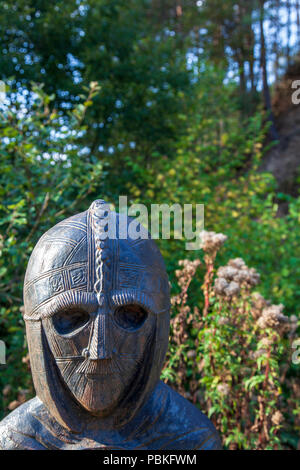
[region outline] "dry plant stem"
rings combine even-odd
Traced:
[[[210,304],[210,300],[209,302],[212,286],[213,277],[214,269],[214,258],[210,258],[209,256],[205,256],[206,272],[204,280],[203,290],[204,292],[204,303],[203,316],[206,317],[208,313]]]

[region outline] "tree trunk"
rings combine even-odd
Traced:
[[[287,66],[289,69],[291,62],[291,50],[290,46],[291,30],[291,4],[290,0],[288,0],[286,5],[287,11],[287,45],[286,49],[287,61]]]
[[[297,51],[299,54],[300,46],[300,1],[298,0],[296,0],[296,14],[297,32],[297,36],[298,40],[296,45]]]
[[[281,46],[279,41],[281,28],[280,21],[280,4],[281,4],[280,0],[276,0],[275,3],[275,9],[274,16],[275,14],[274,24],[274,28],[275,32],[273,42],[273,51],[275,56],[274,63],[274,68],[275,78],[276,84],[279,80],[280,71],[279,73],[280,65],[279,61],[281,50]]]
[[[268,82],[267,62],[266,55],[266,47],[264,31],[264,19],[265,17],[264,12],[264,8],[265,0],[259,0],[260,4],[260,53],[260,64],[262,73],[263,89],[264,102],[268,120],[271,124],[269,132],[270,136],[272,140],[279,140],[279,136],[276,129],[274,117],[272,110],[271,103],[271,97]]]

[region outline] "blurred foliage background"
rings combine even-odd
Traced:
[[[218,255],[216,267],[229,259],[242,256],[248,266],[255,267],[262,277],[258,291],[276,304],[285,304],[285,315],[298,315],[299,305],[299,145],[292,146],[300,119],[300,107],[292,104],[291,80],[300,79],[300,9],[298,0],[225,0],[66,0],[13,0],[3,0],[0,15],[0,77],[6,85],[6,96],[0,105],[0,223],[1,227],[0,250],[0,338],[7,344],[7,365],[0,365],[1,417],[33,395],[22,316],[22,285],[28,257],[41,234],[63,218],[86,209],[93,200],[99,197],[117,204],[119,195],[128,195],[128,203],[201,203],[205,204],[205,228],[228,235],[229,241]],[[198,259],[199,252],[186,252],[184,240],[160,240],[159,245],[165,258],[174,294],[178,293],[175,273],[179,259]],[[296,449],[299,439],[299,419],[293,419],[287,428],[280,426],[281,438],[273,444]],[[191,305],[203,308],[203,295],[200,289],[206,270],[200,266],[189,289]],[[290,368],[288,373],[299,381],[299,365]],[[283,155],[287,150],[292,159],[285,162]],[[245,447],[244,441],[236,439],[237,447]],[[272,171],[275,158],[278,172]],[[288,399],[288,391],[281,392]]]

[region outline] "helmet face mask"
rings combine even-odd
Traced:
[[[136,304],[127,304],[113,308],[109,306],[100,308],[90,313],[75,305],[66,310],[60,311],[42,321],[48,344],[61,378],[75,400],[86,410],[95,415],[104,416],[112,412],[114,408],[126,397],[126,393],[132,388],[140,367],[146,357],[155,334],[156,319],[155,315]]]

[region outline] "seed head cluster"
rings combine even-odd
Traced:
[[[250,268],[245,264],[244,260],[240,258],[235,258],[237,259],[230,260],[227,265],[219,268],[217,272],[217,277],[215,281],[214,288],[215,293],[220,296],[230,299],[239,294],[241,289],[244,288],[250,289],[252,287],[257,285],[260,280],[260,276],[254,268]]]
[[[257,321],[258,326],[263,329],[270,328],[276,330],[281,333],[289,329],[289,318],[283,314],[284,305],[280,304],[278,305],[272,305],[267,307],[262,310],[262,314]]]
[[[212,254],[217,252],[227,239],[227,236],[221,233],[210,232],[206,231],[202,231],[201,233],[200,231],[200,238],[201,242],[200,246],[203,251],[209,254]]]

